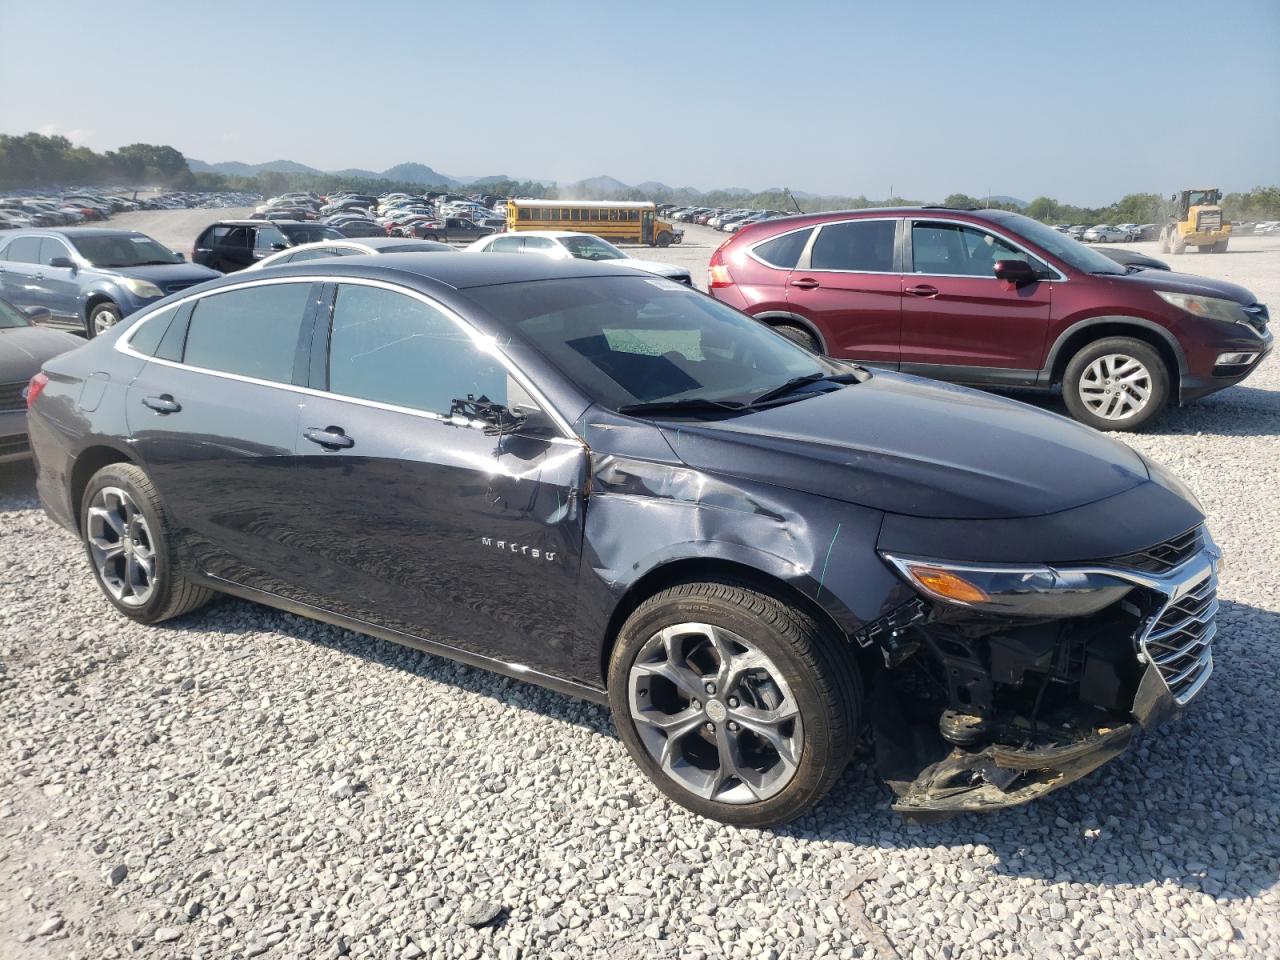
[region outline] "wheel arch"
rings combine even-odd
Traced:
[[[110,293],[101,289],[95,289],[90,291],[85,295],[81,319],[85,322],[87,330],[89,317],[95,307],[103,303],[109,302],[119,306],[118,300]]]
[[[1061,382],[1067,366],[1073,356],[1091,342],[1109,337],[1122,336],[1139,340],[1153,347],[1165,362],[1171,378],[1171,394],[1176,397],[1181,379],[1187,372],[1185,353],[1176,339],[1168,330],[1152,321],[1137,317],[1119,316],[1103,316],[1080,321],[1059,335],[1050,349],[1042,375],[1046,386],[1052,386]]]
[[[752,314],[753,318],[765,323],[772,327],[784,324],[794,325],[803,329],[815,338],[821,348],[821,352],[823,356],[829,355],[828,347],[825,337],[811,321],[804,317],[788,311],[770,310],[757,314]]]
[[[107,466],[117,463],[127,463],[138,465],[136,458],[123,448],[106,443],[95,443],[77,454],[68,478],[69,501],[77,531],[81,530],[81,506],[88,483],[95,473]]]
[[[721,557],[686,557],[667,561],[649,570],[630,585],[611,613],[600,644],[599,666],[601,682],[607,682],[609,662],[622,627],[630,616],[644,601],[666,589],[684,583],[711,582],[730,582],[763,593],[785,604],[801,609],[834,636],[847,639],[847,635],[830,611],[783,578],[745,562]],[[859,660],[869,655],[869,651],[851,643],[848,649]],[[864,670],[863,676],[870,676],[870,671]]]

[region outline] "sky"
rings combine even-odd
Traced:
[[[204,162],[290,159],[327,170],[421,162],[452,176],[497,175],[568,182],[605,173],[632,184],[648,180],[699,188],[784,186],[813,193],[938,200],[951,192],[1049,197],[1098,206],[1131,192],[1169,193],[1199,184],[1238,190],[1280,182],[1280,0],[1030,3],[733,1],[392,3],[379,0],[293,3],[0,0],[0,133],[55,132],[100,151],[135,142],[168,144]]]

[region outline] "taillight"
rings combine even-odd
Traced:
[[[42,372],[37,372],[30,380],[24,391],[27,409],[30,410],[38,397],[48,383],[48,377]]]
[[[721,254],[728,241],[720,245],[713,253],[709,261],[708,276],[708,283],[709,289],[719,288],[733,285],[733,280],[727,267],[724,263]]]

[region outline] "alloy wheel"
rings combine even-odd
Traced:
[[[702,799],[731,804],[752,803],[768,799],[784,789],[796,773],[803,745],[803,722],[796,701],[779,668],[762,652],[739,635],[709,623],[681,623],[656,632],[638,652],[628,677],[629,709],[639,740],[668,777]]]
[[[1080,398],[1091,413],[1103,419],[1115,421],[1128,419],[1144,409],[1150,401],[1152,390],[1151,373],[1143,363],[1136,358],[1122,354],[1108,354],[1097,358],[1087,366],[1080,379],[1079,388]]]
[[[107,309],[103,309],[95,312],[93,318],[93,324],[95,335],[100,335],[106,332],[116,325],[120,319],[113,310]]]
[[[99,579],[113,598],[126,606],[143,606],[150,598],[155,588],[155,554],[154,543],[145,517],[133,498],[123,489],[116,487],[104,487],[95,494],[87,512],[86,537]]]

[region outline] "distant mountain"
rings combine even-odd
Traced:
[[[449,176],[436,171],[427,165],[415,162],[405,162],[387,169],[379,176],[385,179],[425,185],[442,185],[455,184],[461,182]]]
[[[610,176],[604,175],[585,179],[559,187],[562,193],[572,195],[607,195],[632,190],[630,186]]]
[[[252,176],[266,172],[294,173],[320,175],[325,172],[294,161],[278,160],[255,164],[248,164],[236,161],[225,161],[211,164],[188,158],[188,166],[193,173],[210,172],[238,176]]]
[[[1015,206],[1021,209],[1028,207],[1028,202],[1011,196],[1003,195],[993,195],[989,198],[994,202]]]

